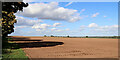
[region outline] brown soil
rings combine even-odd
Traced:
[[[23,49],[29,58],[117,58],[118,56],[118,39],[111,39],[95,38],[70,38],[54,37],[32,37],[15,36],[11,38],[15,38],[13,40],[17,42],[15,43],[22,43],[23,45],[26,47],[20,47],[23,48]],[[26,46],[25,45],[29,45],[30,46]],[[23,43],[27,43],[25,44],[24,44]]]

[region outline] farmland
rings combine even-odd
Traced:
[[[21,45],[20,48],[22,48],[29,58],[117,58],[118,56],[118,39],[113,39],[105,38],[107,39],[99,38],[69,38],[65,37],[67,38],[57,37],[31,37],[19,36],[15,36],[11,38],[14,40],[11,40],[17,43],[15,44],[19,44]]]

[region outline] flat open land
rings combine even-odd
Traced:
[[[118,56],[118,39],[111,39],[105,38],[107,39],[101,38],[70,38],[54,37],[27,37],[17,36],[12,37],[15,38],[12,40],[16,41],[16,43],[24,45],[20,47],[23,48],[24,52],[26,53],[29,58],[117,58]]]

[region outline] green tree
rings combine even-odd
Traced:
[[[15,18],[16,18],[14,14],[15,13],[18,11],[23,11],[23,7],[27,7],[28,5],[28,3],[20,2],[2,2],[2,19],[0,19],[0,21],[3,21],[1,22],[0,23],[1,23],[0,27],[2,27],[2,37],[6,37],[7,35],[12,33],[13,31],[14,33],[14,23],[16,23],[17,22]]]
[[[47,37],[45,34],[44,37]]]
[[[52,34],[51,37],[54,37]]]
[[[88,38],[88,36],[85,37]]]
[[[69,36],[70,35],[66,36],[69,37]]]

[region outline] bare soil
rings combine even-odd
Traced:
[[[17,43],[22,43],[23,46],[25,47],[21,47],[30,59],[31,58],[118,58],[118,39],[112,39],[96,38],[70,38],[54,37],[31,37],[17,36],[15,36],[11,38],[15,38],[13,40]],[[25,43],[27,44],[23,44],[23,43]]]

